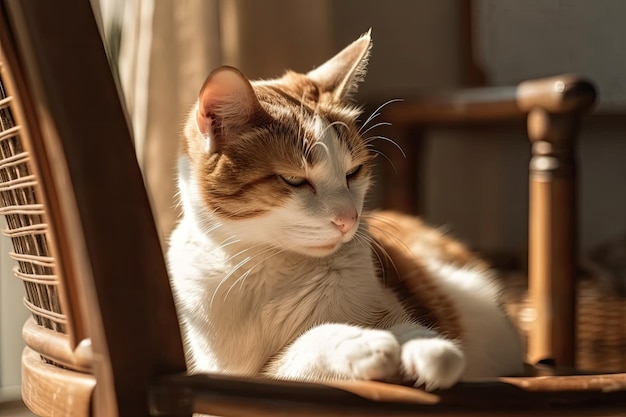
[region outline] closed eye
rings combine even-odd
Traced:
[[[288,185],[292,187],[299,187],[308,184],[308,180],[306,178],[297,176],[287,176],[279,175],[280,179]]]
[[[360,171],[361,171],[362,167],[362,165],[358,165],[358,166],[352,168],[346,172],[346,178],[349,180],[357,176]]]

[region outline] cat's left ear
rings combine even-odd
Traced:
[[[199,131],[207,141],[206,151],[214,152],[220,148],[228,138],[229,134],[234,133],[262,118],[265,113],[258,100],[251,84],[245,75],[233,67],[223,66],[212,72],[204,83],[199,95],[196,116],[196,125]]]
[[[334,100],[341,101],[356,91],[359,83],[363,81],[366,73],[370,50],[372,45],[370,30],[319,67],[307,73],[307,76],[320,88],[323,93],[330,93]]]

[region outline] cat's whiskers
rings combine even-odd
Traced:
[[[252,259],[254,259],[254,256],[248,256],[240,261],[234,266],[230,269],[228,273],[220,280],[220,282],[215,289],[211,298],[209,305],[211,307],[220,289],[232,276],[236,272],[243,266]],[[253,246],[245,248],[233,255],[228,258],[229,261],[243,255],[247,252],[257,248],[264,245],[262,244],[258,244]],[[230,292],[230,289],[227,291]]]
[[[374,154],[382,156],[382,157],[388,161],[394,171],[395,174],[399,173],[398,172],[392,160],[383,152],[374,148],[369,145],[367,146],[370,148],[370,152],[374,153]]]
[[[249,260],[254,258],[254,256],[248,256],[241,261],[232,268],[230,270],[220,281],[214,291],[209,304],[210,308],[212,306],[216,296],[220,289],[236,271],[248,262]],[[229,256],[227,260],[229,262],[243,255],[248,252],[264,245],[260,243],[249,247],[244,248],[238,252]],[[233,244],[241,242],[241,239],[235,239],[231,242],[225,243],[228,239],[235,238],[235,236],[231,236],[223,241],[223,243],[216,249],[222,249]]]
[[[332,240],[336,240],[332,236],[328,237],[328,231],[323,228],[318,224],[313,223],[310,225],[299,223],[301,224],[287,224],[279,226],[279,231],[288,237],[294,236],[301,239],[305,236],[307,241],[311,243],[311,246],[321,246],[326,244]]]
[[[196,215],[199,216],[198,223],[201,227],[201,232],[206,235],[210,234],[220,227],[224,224],[221,222],[216,220],[214,216],[215,215],[215,211],[210,212],[196,211]]]
[[[173,196],[173,203],[174,201],[173,207],[174,209],[178,209],[182,207],[183,203],[182,199],[182,195],[180,189],[177,188],[176,191]]]
[[[377,230],[382,233],[386,237],[396,242],[399,246],[403,248],[408,252],[412,252],[411,248],[406,244],[404,240],[393,234],[390,230],[382,228],[370,223],[366,224],[371,228]],[[400,232],[399,225],[391,221],[383,216],[378,216],[374,213],[368,213],[365,217],[377,220],[382,223],[388,226],[388,228]]]
[[[378,136],[373,136],[366,139],[366,146],[369,150],[373,154],[382,156],[391,166],[395,174],[399,173],[398,172],[395,165],[392,160],[392,159],[388,157],[385,153],[378,149],[376,149],[372,142],[377,139],[386,141],[393,144],[397,149],[401,152],[402,156],[406,158],[406,154],[399,144],[393,140],[389,138],[383,136],[377,135]]]
[[[299,111],[299,115],[298,130],[297,137],[301,137],[303,141],[303,145],[304,155],[303,159],[305,164],[303,168],[306,169],[308,168],[307,162],[311,149],[311,144],[307,137],[302,134],[302,128],[303,124],[302,120],[305,120],[305,111],[304,104],[305,92],[303,92],[301,97]]]
[[[375,129],[382,126],[392,126],[392,123],[383,121],[374,124],[366,129],[365,131],[359,133],[363,136],[365,135],[374,129]]]
[[[398,269],[393,259],[386,249],[375,239],[369,235],[363,232],[358,231],[355,237],[357,237],[367,244],[372,251],[378,259],[381,266],[385,265],[379,254],[379,252],[383,254],[394,270],[397,276],[400,276]],[[385,268],[382,269],[382,277],[384,283],[386,279],[385,272]]]
[[[386,218],[387,217],[377,215],[376,212],[369,212],[366,216],[366,218],[369,218],[380,221],[380,222],[384,223],[396,231],[401,232],[400,228],[398,224]],[[377,227],[373,225],[368,223],[368,226],[373,227]],[[387,236],[390,237],[394,237],[392,236]],[[381,228],[376,228],[379,229]]]
[[[347,130],[349,130],[349,127],[345,122],[341,121],[335,121],[330,123],[322,130],[322,131],[320,135],[323,137],[327,130],[332,127],[335,126],[341,126],[345,128]]]
[[[397,170],[391,158],[390,158],[383,152],[375,148],[372,142],[380,140],[390,143],[398,149],[404,158],[406,158],[406,154],[400,145],[395,141],[385,136],[379,135],[374,135],[364,139],[365,146],[373,153],[381,156],[387,160],[396,174]],[[372,130],[381,126],[391,126],[391,123],[387,122],[380,122],[368,127],[368,124],[381,114],[380,110],[391,103],[404,101],[401,99],[391,99],[379,106],[366,120],[361,126],[357,132],[362,136],[364,136]]]
[[[322,141],[328,129],[334,126],[341,126],[348,130],[349,129],[348,125],[344,122],[340,121],[335,121],[326,125],[319,134],[319,137],[312,144],[305,138],[305,159],[309,158],[310,154],[316,146],[321,146],[325,150],[326,154],[330,157],[330,151],[327,145]]]
[[[254,267],[252,267],[246,271],[236,280],[230,286],[226,292],[224,296],[223,301],[225,302],[229,295],[231,291],[235,286],[239,282],[241,281],[241,286],[245,280],[251,273]]]
[[[237,239],[234,235],[223,240],[217,247],[212,250],[212,252],[223,250],[230,246],[241,242],[241,239]],[[237,255],[233,255],[233,257],[235,256]]]
[[[357,230],[353,238],[353,240],[363,247],[370,249],[371,249],[371,247],[370,243],[367,239],[368,235],[360,230]]]
[[[404,158],[406,158],[406,154],[400,145],[395,141],[385,136],[379,135],[375,135],[369,137],[365,139],[366,146],[370,147],[374,145],[371,144],[376,140],[381,140],[390,143],[400,151]]]
[[[398,244],[409,252],[412,252],[411,248],[400,238],[393,234],[388,230],[386,230],[370,223],[368,223],[368,227],[378,230],[388,238],[394,240]],[[399,225],[387,219],[382,216],[378,216],[369,212],[366,217],[372,218],[384,223],[391,228],[392,228],[400,233]]]
[[[359,130],[358,133],[363,135],[367,132],[362,133],[362,129],[364,129],[368,124],[369,123],[381,114],[381,110],[386,106],[392,103],[396,102],[400,102],[405,101],[402,99],[391,99],[380,105],[377,109],[372,112],[371,114],[362,125]]]
[[[257,266],[261,264],[266,262],[273,257],[286,251],[286,249],[281,249],[283,250],[278,250],[270,255],[261,260],[255,264],[241,275],[238,279],[233,282],[227,291],[224,297],[224,301],[225,301],[233,288],[239,283],[241,288],[245,280]],[[276,248],[270,247],[249,259],[253,259],[266,253],[272,250],[275,250]]]
[[[258,243],[251,246],[245,247],[237,252],[228,256],[227,260],[225,261],[230,262],[243,255],[249,252],[265,246],[268,244],[264,243]],[[238,241],[232,243],[241,243],[241,239],[236,240]]]
[[[320,146],[325,152],[328,157],[330,157],[331,156],[330,151],[327,145],[324,143],[320,141],[316,141],[310,146],[309,153],[309,155],[316,146]]]
[[[228,281],[229,278],[242,266],[249,261],[249,260],[253,258],[249,256],[245,258],[232,268],[220,281],[220,282],[214,291],[210,301],[209,304],[209,308],[212,308],[213,304],[218,293],[223,284]]]
[[[354,240],[365,247],[369,249],[377,258],[380,265],[384,265],[382,259],[376,250],[374,250],[373,245],[376,243],[370,237],[363,233],[357,232],[355,235]],[[381,268],[382,278],[383,282],[386,282],[385,268]],[[389,254],[386,254],[386,257],[389,258]],[[395,269],[395,264],[394,267]],[[392,262],[393,265],[393,261]]]

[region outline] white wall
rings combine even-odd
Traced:
[[[476,0],[477,7],[475,19],[479,32],[476,39],[479,58],[491,81],[497,84],[517,82],[522,79],[562,73],[567,71],[587,75],[597,82],[601,95],[600,108],[626,107],[626,50],[623,43],[626,38],[626,26],[623,21],[626,14],[626,3],[622,0]]]
[[[3,236],[0,239],[0,402],[19,398],[20,392],[21,370],[21,353],[24,345],[21,338],[21,330],[23,324],[29,315],[22,302],[24,294],[23,284],[12,273],[12,269],[15,264],[7,255],[12,249],[12,245],[9,239]],[[1,227],[5,227],[4,218],[0,221]]]

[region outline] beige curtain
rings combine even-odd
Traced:
[[[179,214],[175,198],[175,178],[177,146],[183,122],[204,80],[213,68],[226,64],[238,67],[251,78],[279,76],[286,68],[307,71],[333,53],[328,0],[94,0],[97,9],[101,10],[104,30],[113,63],[117,66],[134,132],[137,154],[152,201],[158,227],[163,238],[168,236]]]

